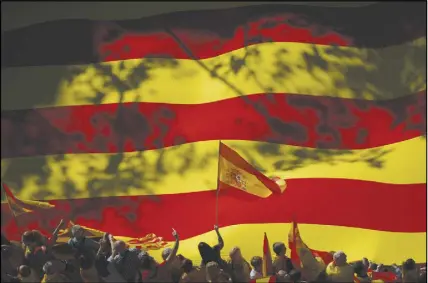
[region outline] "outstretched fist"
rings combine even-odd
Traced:
[[[220,228],[216,225],[214,225],[214,229],[217,233],[219,229]]]

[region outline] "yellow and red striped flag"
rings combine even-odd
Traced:
[[[28,200],[22,200],[17,198],[6,184],[2,182],[2,187],[8,204],[11,211],[15,218],[16,217],[26,213],[30,213],[41,209],[49,209],[55,207],[55,206],[47,202]]]
[[[263,276],[267,276],[266,277],[271,275],[273,271],[272,260],[271,252],[270,247],[269,241],[266,233],[264,233],[263,246]]]
[[[35,229],[45,223],[58,223],[59,216],[74,215],[78,224],[134,238],[153,233],[172,243],[171,226],[181,235],[180,252],[195,260],[200,257],[194,247],[201,241],[215,243],[217,239],[212,229],[215,210],[220,140],[262,174],[288,181],[285,192],[264,198],[230,187],[221,197],[218,213],[227,251],[239,242],[243,255],[259,254],[265,231],[271,241],[282,241],[295,213],[303,224],[299,227],[308,246],[319,251],[345,250],[350,262],[365,257],[388,265],[412,257],[418,262],[426,262],[426,133],[426,4],[421,2],[338,3],[339,8],[301,1],[296,4],[212,3],[211,10],[199,5],[160,6],[156,3],[113,3],[109,6],[87,3],[63,13],[47,6],[48,15],[32,18],[15,16],[22,8],[13,9],[14,2],[2,7],[2,13],[13,10],[14,27],[2,23],[2,164],[8,164],[2,177],[3,182],[20,185],[18,198],[29,196],[56,204],[55,213],[43,213],[43,222],[35,218],[30,226]],[[4,205],[2,228],[8,236],[14,225],[9,209]],[[370,196],[370,201],[355,201],[356,196]],[[382,215],[373,218],[373,202]],[[354,211],[359,211],[359,217],[348,217]],[[242,236],[255,235],[241,242]]]

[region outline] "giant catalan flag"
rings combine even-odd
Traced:
[[[61,218],[116,235],[135,237],[152,233],[172,242],[171,228],[178,230],[181,240],[180,253],[192,259],[198,258],[197,242],[215,243],[216,195],[220,140],[263,174],[287,179],[287,188],[284,193],[262,198],[237,189],[222,189],[219,195],[218,218],[227,251],[237,244],[245,256],[262,255],[262,241],[266,231],[271,242],[285,241],[294,215],[299,219],[300,232],[311,249],[328,251],[345,250],[350,261],[364,257],[384,263],[398,263],[411,256],[417,263],[426,261],[426,2],[384,2],[354,7],[335,7],[289,4],[248,5],[224,9],[182,11],[145,17],[143,8],[140,18],[101,21],[80,17],[42,22],[2,32],[1,140],[2,178],[19,198],[48,201],[55,206],[56,213],[48,212],[29,221],[31,227],[50,232]],[[2,230],[12,237],[17,230],[7,206],[2,206]],[[94,14],[104,13],[101,7]],[[134,14],[139,10],[127,9]]]

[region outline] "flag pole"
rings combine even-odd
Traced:
[[[218,172],[217,177],[216,192],[216,196],[215,213],[215,217],[216,217],[215,221],[215,225],[218,226],[219,224],[218,218],[219,208],[218,209],[219,203],[219,196],[220,186],[219,182],[220,174],[220,154],[221,144],[221,140],[219,140],[218,155]]]

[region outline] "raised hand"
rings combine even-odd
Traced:
[[[216,225],[214,225],[214,229],[217,233],[219,231],[219,227]]]
[[[172,228],[172,234],[177,241],[179,239],[179,235],[178,234],[174,228]]]

